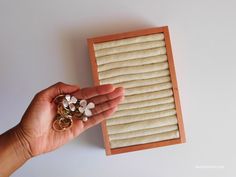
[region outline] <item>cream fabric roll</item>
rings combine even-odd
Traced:
[[[110,70],[99,72],[99,77],[100,79],[104,79],[116,76],[123,75],[134,74],[139,73],[143,73],[147,72],[154,71],[164,70],[168,68],[168,62],[164,62],[160,63],[150,64],[138,66],[132,66],[124,68],[117,68]]]
[[[109,137],[111,141],[113,140],[117,140],[133,138],[143,136],[151,135],[159,133],[170,132],[168,131],[178,130],[178,126],[176,125],[168,125],[170,126],[166,126],[154,128],[138,130],[129,132],[113,134],[110,134]]]
[[[159,98],[163,98],[165,97],[172,96],[173,94],[173,93],[172,89],[167,89],[165,90],[158,91],[152,92],[151,92],[140,94],[135,95],[125,96],[125,98],[123,102],[124,103],[129,103],[148,100]]]
[[[106,121],[106,125],[109,126],[113,125],[122,124],[130,123],[140,121],[149,120],[157,118],[163,118],[168,117],[174,115],[176,115],[176,111],[175,109],[171,109],[169,110],[163,111],[150,113],[135,115],[128,115],[120,117],[117,117],[113,118],[112,116],[108,119]]]
[[[95,44],[94,43],[94,47],[95,51],[107,48],[117,47],[119,46],[132,44],[145,42],[152,41],[163,40],[164,38],[164,34],[162,33],[158,34],[155,34],[142,36],[130,38],[118,40],[106,42]]]
[[[164,126],[177,124],[177,120],[176,116],[169,116],[167,117],[154,119],[142,121],[129,123],[125,124],[121,124],[117,125],[107,126],[107,128],[108,134],[112,134],[128,132],[142,129],[146,129],[151,128],[160,127]]]
[[[110,70],[115,68],[119,68],[131,66],[136,66],[148,64],[154,63],[158,63],[162,62],[167,61],[167,56],[165,55],[158,55],[156,56],[149,57],[143,58],[141,58],[129,60],[117,62],[109,63],[101,65],[97,68],[99,72],[102,71]]]
[[[135,51],[123,53],[116,54],[110,55],[99,57],[95,58],[97,59],[97,64],[99,65],[103,65],[103,64],[115,62],[128,60],[140,58],[151,57],[153,56],[166,54],[166,48],[164,47],[159,47],[161,48],[148,49],[140,51]]]
[[[152,92],[164,90],[172,88],[172,83],[170,82],[165,82],[167,83],[156,84],[145,86],[139,86],[132,88],[130,88],[126,89],[125,94],[126,96],[131,95],[140,94],[150,92]]]
[[[102,49],[96,51],[95,56],[97,57],[109,55],[114,54],[126,52],[132,51],[143,50],[148,49],[161,47],[165,46],[165,42],[163,41],[150,41],[148,42],[138,43],[126,45],[121,46],[117,47],[114,47]]]
[[[140,137],[126,139],[120,140],[113,140],[110,142],[111,148],[113,148],[124,147],[133,145],[142,144],[153,142],[161,141],[166,140],[179,138],[179,132],[178,130],[174,130],[176,131],[172,131],[158,134],[151,135]]]
[[[140,108],[149,106],[158,105],[169,103],[174,103],[174,98],[172,97],[164,97],[166,98],[161,98],[149,100],[139,102],[129,103],[123,104],[125,103],[121,103],[118,105],[118,109],[117,109],[118,111],[123,110],[136,108]]]
[[[107,83],[113,84],[129,81],[136,81],[140,79],[145,79],[156,78],[166,76],[170,75],[169,74],[169,70],[162,70],[158,71],[154,71],[145,73],[131,74],[127,75],[129,76],[125,75],[122,75],[110,78],[104,79],[100,79],[100,84],[109,84]]]
[[[112,116],[113,118],[118,117],[129,115],[129,116],[132,115],[142,114],[154,112],[167,110],[175,108],[175,104],[173,103],[166,103],[168,104],[164,104],[151,106],[140,108],[129,109],[123,110],[119,110],[115,112]]]
[[[114,84],[115,87],[119,87],[121,86],[125,88],[127,92],[128,87],[129,88],[133,88],[133,87],[150,85],[163,83],[168,82],[170,81],[170,77],[168,76],[164,76],[166,77],[153,78],[147,79],[143,79],[131,81],[128,81],[120,83]]]

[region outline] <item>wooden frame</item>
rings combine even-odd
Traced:
[[[101,123],[104,140],[104,143],[107,155],[111,155],[121,153],[140,150],[151,148],[164,146],[182,143],[186,142],[185,137],[184,126],[183,124],[181,108],[179,96],[176,76],[173,58],[169,33],[168,26],[163,26],[165,27],[159,27],[146,29],[135,31],[105,36],[92,38],[87,39],[89,51],[89,55],[92,69],[93,81],[95,86],[99,85],[99,79],[97,70],[97,66],[94,48],[93,44],[104,42],[122,39],[140,36],[148,35],[152,34],[163,33],[165,37],[166,48],[170,74],[171,80],[173,87],[172,89],[175,102],[178,125],[179,129],[179,133],[180,137],[176,139],[166,140],[163,141],[144,144],[118,148],[111,149],[109,142],[108,132],[107,134],[106,120]]]

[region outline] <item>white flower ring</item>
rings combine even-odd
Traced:
[[[77,98],[76,98],[73,96],[67,94],[66,96],[65,94],[64,100],[63,98],[62,103],[65,109],[69,109],[68,108],[72,111],[75,111],[76,108],[75,105],[77,102]]]
[[[95,104],[92,102],[87,103],[87,101],[85,100],[80,100],[78,109],[80,113],[84,114],[83,121],[87,121],[88,119],[88,117],[92,116],[92,112],[91,109],[95,108]]]

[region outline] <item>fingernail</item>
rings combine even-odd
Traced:
[[[116,111],[118,107],[117,106],[113,108],[114,113]]]
[[[121,102],[124,101],[125,97],[126,96],[122,95],[121,100]]]
[[[125,94],[125,88],[123,87],[118,87],[122,90],[123,94]]]
[[[123,89],[123,93],[125,93],[125,91],[126,91],[124,87],[122,87]]]

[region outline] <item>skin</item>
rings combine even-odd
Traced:
[[[93,87],[80,89],[79,86],[65,84],[60,82],[45,89],[36,94],[23,116],[19,124],[1,135],[0,136],[0,177],[10,176],[14,171],[21,167],[25,162],[34,157],[54,150],[60,147],[76,137],[89,128],[98,124],[102,121],[110,117],[116,110],[119,103],[121,103],[124,98],[124,88],[120,87],[115,88],[113,85],[109,84]],[[53,100],[58,95],[67,93],[73,95],[79,99],[85,99],[94,102],[96,106],[92,111],[93,114],[87,122],[83,122],[78,119],[73,119],[73,125],[69,130],[62,132],[55,131],[52,127],[52,124],[55,119],[57,107]]]

